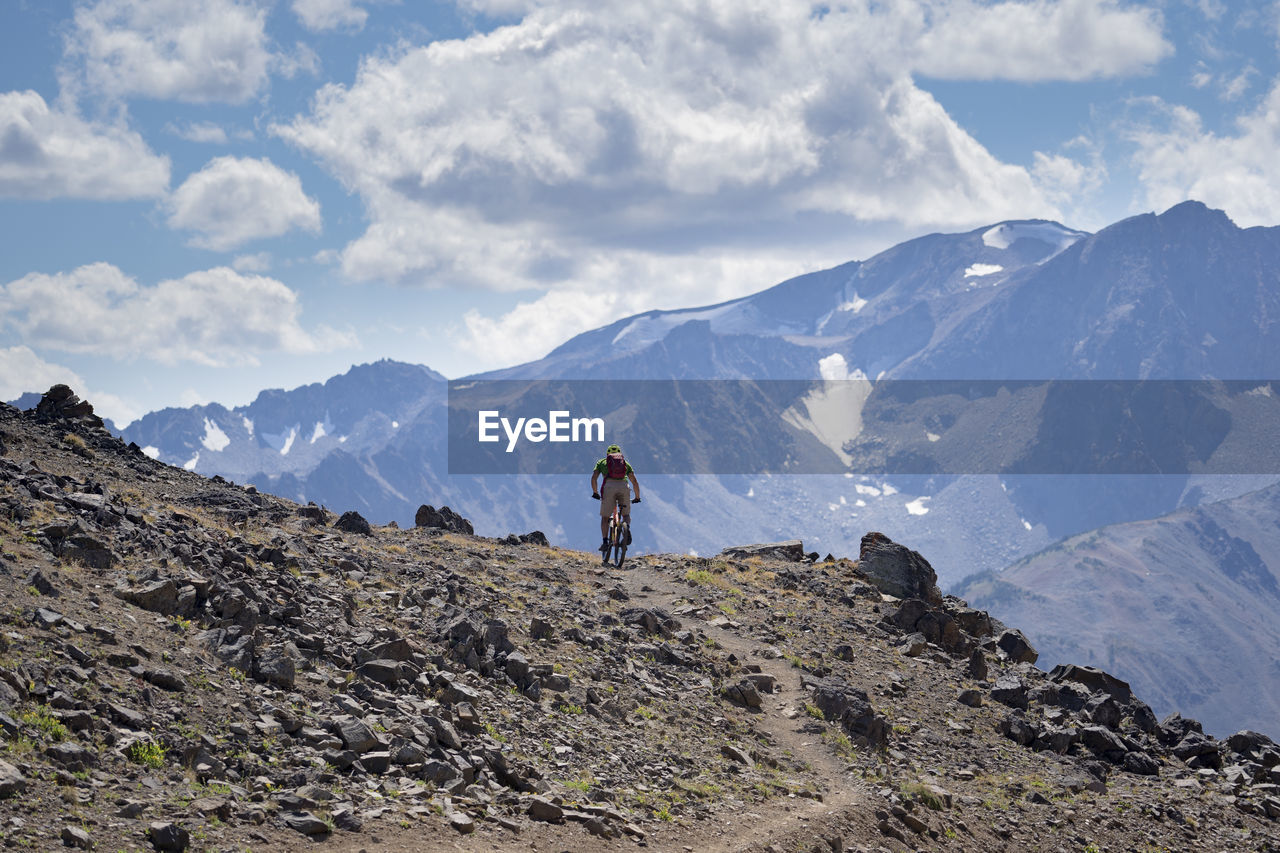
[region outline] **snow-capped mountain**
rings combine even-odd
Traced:
[[[838,353],[846,366],[873,377],[888,373],[987,306],[1016,273],[1040,267],[1087,235],[1049,221],[1006,222],[964,234],[932,235],[909,241],[863,262],[856,261],[794,278],[757,294],[703,308],[647,312],[574,337],[538,361],[484,374],[480,378],[729,378],[782,379],[819,377],[819,360]]]
[[[357,455],[382,447],[402,425],[411,421],[425,408],[440,402],[445,394],[444,377],[428,368],[386,361],[356,366],[341,376],[288,391],[264,389],[250,405],[229,409],[215,403],[183,409],[171,408],[148,414],[122,430],[122,437],[138,444],[149,457],[204,474],[217,474],[241,482],[253,477],[308,474],[336,451]]]
[[[1038,378],[1263,376],[1278,360],[1271,318],[1280,316],[1276,229],[1238,229],[1220,213],[1190,202],[1159,215],[1137,216],[1092,235],[1045,221],[1004,222],[961,234],[937,234],[911,240],[868,259],[797,277],[754,295],[705,308],[646,312],[572,338],[542,359],[473,379],[666,379],[971,378]],[[358,508],[376,520],[409,521],[418,503],[453,503],[491,534],[540,527],[563,543],[588,546],[596,526],[577,486],[560,477],[448,477],[444,437],[444,380],[426,368],[382,362],[304,389],[265,392],[252,405],[233,410],[212,406],[150,414],[127,429],[124,435],[167,461],[339,508]],[[1156,516],[1208,493],[1225,498],[1262,484],[1210,477],[864,477],[835,463],[829,476],[646,477],[648,547],[709,553],[738,539],[801,535],[816,550],[851,554],[861,533],[875,528],[929,551],[944,585],[978,569],[995,569],[1062,536],[1102,524]],[[836,451],[849,439],[839,418],[825,423],[812,409],[793,423]],[[768,443],[750,445],[750,453],[769,454]],[[726,429],[725,441],[759,441],[759,436],[732,437]]]

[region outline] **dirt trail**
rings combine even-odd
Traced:
[[[699,851],[736,851],[762,849],[771,843],[789,845],[803,838],[816,841],[843,834],[838,826],[851,820],[872,824],[873,796],[865,781],[849,772],[848,766],[820,737],[816,730],[806,730],[808,693],[801,684],[801,671],[784,659],[765,656],[769,645],[732,627],[717,626],[696,617],[679,617],[681,621],[704,632],[728,653],[774,677],[778,689],[772,694],[762,694],[763,703],[752,723],[771,740],[774,754],[784,756],[813,769],[813,777],[833,783],[820,790],[821,800],[796,797],[756,804],[746,813],[720,816],[708,826],[673,831],[668,838],[654,839],[653,847],[681,850],[683,845]],[[610,584],[620,583],[635,605],[670,611],[690,601],[690,588],[640,560],[620,570],[611,570],[606,576]]]

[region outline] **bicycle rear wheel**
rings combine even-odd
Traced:
[[[614,566],[620,569],[625,559],[626,552],[631,539],[628,525],[624,523],[617,528],[614,550]]]

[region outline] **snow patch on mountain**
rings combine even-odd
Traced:
[[[246,416],[242,415],[242,423],[249,437],[252,438],[254,434],[254,422]]]
[[[207,416],[204,420],[204,427],[205,431],[200,443],[211,452],[219,452],[227,447],[230,443],[230,439],[222,429],[209,418]]]
[[[964,272],[964,277],[981,277],[991,275],[1003,271],[1004,267],[996,264],[976,263],[972,263]]]
[[[842,353],[833,353],[818,360],[819,375],[825,380],[824,385],[809,392],[805,397],[782,414],[782,420],[792,426],[809,433],[834,452],[844,465],[849,465],[853,459],[843,450],[845,442],[857,436],[861,429],[861,412],[872,386],[860,369],[850,368]]]
[[[842,303],[838,306],[838,310],[842,311],[851,312],[857,314],[868,304],[868,300],[859,297],[856,291],[855,291],[851,300]]]
[[[924,504],[931,499],[927,496],[921,496],[905,504],[905,508],[910,515],[917,516],[921,516],[926,514],[930,511]]]
[[[283,456],[289,453],[298,434],[298,429],[296,426],[291,429],[280,450],[280,454]]]
[[[1087,236],[1086,232],[1080,232],[1052,222],[1037,221],[1039,222],[1008,222],[997,225],[984,232],[982,236],[983,243],[988,247],[1003,250],[1007,249],[1016,241],[1023,238],[1037,240],[1055,247],[1055,251],[1041,260],[1041,264],[1058,254],[1079,240]]]
[[[325,420],[316,422],[311,436],[308,443],[314,444],[321,438],[332,433],[333,425],[329,417],[328,411],[323,419]]]

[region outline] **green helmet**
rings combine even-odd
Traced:
[[[621,447],[615,444],[612,444],[607,447],[606,453],[614,453],[621,452]]]

